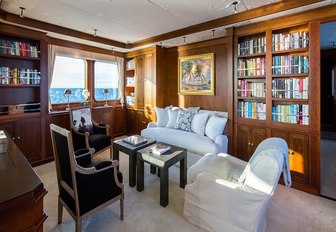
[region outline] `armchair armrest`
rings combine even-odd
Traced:
[[[95,149],[93,148],[85,148],[75,151],[75,157],[77,164],[83,167],[86,167],[92,163],[92,157],[95,151]]]
[[[267,208],[268,203],[271,196],[257,192],[250,192],[239,183],[230,182],[219,178],[211,174],[202,172],[198,175],[193,183],[185,186],[185,200],[184,215],[187,217],[193,214],[194,207],[201,207],[203,212],[211,212],[212,215],[216,215],[220,220],[227,221],[245,231],[260,231],[258,230],[262,225]],[[221,231],[223,228],[212,228],[216,231]]]
[[[76,128],[72,127],[71,126],[72,133],[72,137],[74,149],[76,151],[85,148],[90,148],[89,143],[89,133],[87,132],[83,133],[79,132]]]
[[[155,122],[149,122],[147,126],[147,128],[150,128],[157,127],[157,123]]]
[[[219,147],[219,152],[224,152],[225,154],[228,150],[228,139],[227,135],[222,134],[217,136],[216,135],[215,142]]]
[[[93,132],[96,134],[104,134],[109,135],[109,126],[110,125],[101,123],[97,123],[93,121],[92,120],[93,128]]]

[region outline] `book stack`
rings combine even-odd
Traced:
[[[287,50],[291,49],[304,48],[308,47],[309,41],[309,33],[305,31],[296,31],[298,32],[288,33],[284,33],[274,34],[272,35],[272,39],[273,51],[280,51]]]
[[[32,44],[24,42],[13,41],[2,39],[0,39],[0,54],[7,55],[13,55],[27,57],[38,58],[39,55],[37,54],[39,53],[38,49],[37,44]]]
[[[272,109],[272,121],[282,122],[295,124],[308,125],[309,123],[309,105],[305,104],[290,104],[288,105],[281,105],[273,106]]]
[[[264,57],[257,58],[243,59],[239,59],[238,62],[237,75],[240,76],[254,76],[265,75],[266,62]]]
[[[275,56],[271,59],[273,59],[272,64],[273,62],[272,70],[272,74],[297,74],[308,73],[309,67],[308,57],[307,56],[287,55],[284,55],[280,56]]]
[[[262,102],[244,101],[238,101],[238,115],[236,116],[243,118],[255,119],[262,120],[266,120],[266,104]]]
[[[249,82],[251,81],[243,80],[238,80],[238,96],[241,97],[265,97],[265,83]]]
[[[152,153],[158,155],[160,155],[170,150],[171,148],[171,147],[161,143],[158,143],[152,147],[151,150]]]
[[[272,97],[275,98],[299,99],[308,99],[309,85],[309,81],[308,77],[302,78],[304,79],[299,78],[283,79],[272,80]]]
[[[264,37],[258,37],[260,38],[255,38],[243,41],[242,42],[238,44],[238,55],[244,55],[251,54],[262,53],[266,52],[266,38]]]

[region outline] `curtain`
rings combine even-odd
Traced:
[[[52,111],[51,98],[50,100],[49,90],[51,86],[53,74],[54,68],[55,59],[56,55],[56,47],[53,45],[49,44],[48,47],[48,111],[50,112]]]
[[[124,71],[124,59],[120,57],[116,57],[118,70],[119,82],[118,94],[118,98],[120,102],[122,107],[123,107],[124,103]]]

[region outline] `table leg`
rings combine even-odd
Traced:
[[[113,146],[113,160],[118,160],[119,162],[119,150]],[[119,166],[121,165],[118,165],[117,168],[117,170],[119,170]]]
[[[151,174],[155,174],[156,172],[156,167],[152,165],[150,165],[150,172]]]
[[[160,205],[164,207],[166,207],[167,206],[169,202],[169,198],[168,193],[169,187],[168,178],[169,174],[168,169],[167,167],[162,167],[164,168],[160,168]]]
[[[187,158],[183,158],[180,162],[180,187],[183,188],[185,187],[187,179]]]
[[[137,152],[134,152],[129,155],[129,185],[130,187],[134,187],[136,184],[136,167],[137,157],[136,159]]]
[[[142,160],[138,158],[137,161],[137,176],[136,174],[137,182],[137,190],[140,192],[144,190],[144,161],[142,161]]]

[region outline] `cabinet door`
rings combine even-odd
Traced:
[[[124,109],[120,107],[116,107],[115,109],[114,107],[114,113],[113,126],[113,135],[114,137],[122,135],[125,133],[125,122]]]
[[[94,122],[99,123],[101,119],[100,110],[98,109],[92,109],[91,111],[92,119]]]
[[[294,182],[300,182],[298,183],[308,184],[309,180],[309,168],[308,164],[309,158],[309,139],[308,135],[294,133],[285,131],[273,130],[272,132],[272,136],[277,137],[283,138],[287,142],[289,150],[289,161],[291,173],[292,178]]]
[[[152,110],[155,105],[155,92],[156,84],[154,76],[155,76],[154,71],[154,55],[152,54],[146,54],[144,58],[144,64],[145,68],[144,73],[145,74],[144,79],[144,93],[143,91],[144,97],[144,102],[145,110]]]
[[[144,85],[145,73],[144,56],[139,56],[135,58],[136,62],[136,68],[135,79],[136,84],[135,93],[135,103],[137,107],[143,109],[144,107]]]
[[[40,118],[30,118],[28,119],[24,119],[20,120],[15,123],[15,131],[16,143],[19,148],[26,157],[29,162],[39,161],[41,158],[40,152],[41,150],[41,125]]]
[[[237,157],[243,160],[248,161],[257,147],[266,137],[266,132],[265,128],[254,127],[243,125],[237,125],[236,128],[236,139]]]
[[[12,121],[3,121],[5,122],[0,122],[0,130],[6,130],[9,135],[9,137],[10,135],[13,140],[15,140],[15,139],[14,135],[15,137],[14,122]]]
[[[261,128],[253,127],[251,129],[251,133],[250,148],[251,146],[250,154],[252,155],[257,147],[262,141],[266,139],[266,132],[265,128]]]
[[[148,123],[147,122],[146,117],[144,111],[139,110],[138,112],[137,110],[137,133],[140,134],[142,129],[145,129],[146,128]]]
[[[126,122],[125,124],[127,133],[130,134],[135,134],[137,130],[136,121],[136,111],[132,109],[127,109],[126,112]]]
[[[109,125],[110,129],[109,127],[109,135],[113,136],[113,127],[112,114],[113,112],[112,108],[108,108],[106,109],[101,109],[100,115],[100,119],[99,123],[101,123]]]

